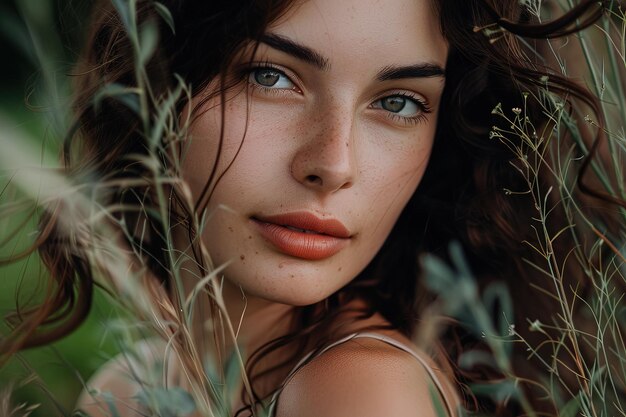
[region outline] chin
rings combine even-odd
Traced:
[[[247,274],[239,275],[237,265],[233,265],[225,271],[226,278],[234,285],[241,288],[247,296],[282,304],[296,306],[305,306],[317,303],[327,298],[351,281],[352,274],[341,276],[328,270],[330,268],[320,268],[308,266],[303,268],[285,262],[285,264],[264,274],[262,267],[250,278]],[[246,279],[237,279],[241,277]]]
[[[303,282],[305,278],[299,280],[296,278],[290,278],[291,282],[285,285],[277,283],[276,287],[269,291],[265,288],[251,288],[248,290],[244,287],[244,292],[248,295],[263,299],[272,302],[299,307],[311,305],[319,302],[325,299],[335,292],[335,288],[330,289],[318,288],[305,288],[310,286]]]
[[[330,295],[322,296],[303,294],[299,294],[295,295],[291,294],[286,294],[283,296],[280,294],[272,294],[272,298],[262,297],[267,300],[273,302],[292,306],[297,307],[302,307],[312,305],[322,301]]]

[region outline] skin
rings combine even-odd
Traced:
[[[238,340],[248,352],[287,331],[287,318],[294,307],[319,302],[350,282],[375,256],[422,177],[432,148],[440,99],[445,80],[444,76],[406,76],[382,80],[380,75],[391,68],[423,66],[444,69],[448,48],[438,26],[438,20],[428,0],[309,0],[298,5],[267,30],[271,39],[288,40],[315,53],[317,63],[285,51],[273,41],[262,42],[254,55],[252,45],[244,49],[233,66],[231,76],[242,75],[245,81],[227,91],[225,105],[216,97],[205,102],[191,128],[191,140],[183,164],[183,176],[197,200],[217,157],[217,143],[223,130],[223,145],[216,169],[222,175],[218,183],[211,184],[212,195],[206,206],[208,222],[202,236],[215,265],[225,264],[223,293],[231,320],[239,327]],[[393,415],[432,415],[426,373],[410,355],[372,339],[347,343],[328,352],[298,373],[281,396],[278,416],[380,416],[381,410],[394,410]],[[253,218],[292,212],[306,212],[322,219],[338,219],[351,233],[338,252],[323,259],[311,260],[285,254],[261,234]],[[97,376],[92,385],[129,392],[106,369]],[[204,94],[195,97],[184,113],[212,93],[213,82]],[[361,325],[384,324],[384,319],[377,315]],[[80,405],[92,412],[96,410],[84,396]],[[388,335],[409,344],[399,332],[389,331]],[[197,278],[190,276],[186,284],[189,292]],[[385,392],[384,386],[393,387],[395,393]],[[270,387],[281,381],[270,381]]]
[[[320,301],[347,284],[364,268],[380,248],[423,175],[432,146],[440,97],[444,83],[443,76],[417,77],[379,81],[376,75],[387,68],[429,63],[444,68],[447,46],[428,1],[316,1],[306,1],[269,28],[269,33],[291,40],[318,53],[327,65],[323,69],[261,42],[252,66],[270,63],[283,73],[276,85],[263,89],[254,76],[264,76],[263,69],[249,71],[249,88],[240,85],[227,93],[224,126],[220,122],[222,108],[219,97],[209,101],[191,130],[192,140],[184,162],[183,174],[196,198],[208,179],[210,162],[215,160],[220,131],[224,130],[224,144],[217,171],[225,173],[214,189],[207,207],[209,220],[203,237],[215,264],[230,263],[225,272],[226,281],[239,293],[242,288],[248,299],[248,305],[274,303],[305,305]],[[338,254],[325,259],[312,261],[283,254],[259,234],[250,219],[255,216],[295,212],[310,212],[320,218],[340,220],[351,233],[350,241]],[[429,114],[410,100],[399,114],[380,108],[382,98],[402,94],[427,103]],[[234,66],[248,64],[251,58],[247,50]]]

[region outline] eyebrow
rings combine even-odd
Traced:
[[[318,52],[306,46],[300,44],[286,37],[277,34],[267,33],[260,37],[259,41],[273,48],[295,57],[321,70],[328,70],[330,67],[329,60]],[[383,81],[399,79],[414,78],[445,77],[445,70],[439,65],[431,63],[422,63],[418,64],[405,66],[389,66],[385,67],[379,71],[376,77],[378,81]]]
[[[382,69],[377,75],[377,80],[382,81],[410,78],[445,77],[445,71],[440,65],[429,63],[423,63],[419,64],[406,66],[388,66]]]
[[[329,69],[328,59],[312,49],[297,43],[285,37],[275,34],[267,33],[260,38],[260,42],[267,44],[271,47],[293,56],[316,67],[321,70],[325,70]]]

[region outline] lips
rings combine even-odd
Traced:
[[[299,258],[309,260],[321,260],[332,256],[340,251],[349,243],[351,235],[347,228],[340,221],[333,219],[321,219],[310,213],[304,212],[296,212],[270,216],[256,216],[251,219],[263,237],[282,253]]]

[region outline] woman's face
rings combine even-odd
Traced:
[[[183,175],[197,199],[205,185],[217,155],[220,132],[223,128],[223,144],[216,169],[221,176],[208,203],[207,220],[202,236],[216,265],[230,262],[225,271],[226,281],[241,287],[247,295],[292,305],[303,305],[320,301],[351,281],[376,254],[423,176],[432,147],[440,98],[444,84],[443,72],[448,47],[439,29],[438,20],[429,0],[308,0],[300,3],[270,28],[254,54],[251,44],[233,64],[233,75],[244,72],[247,82],[229,90],[223,107],[218,98],[207,101],[191,130],[191,142],[183,164]]]

